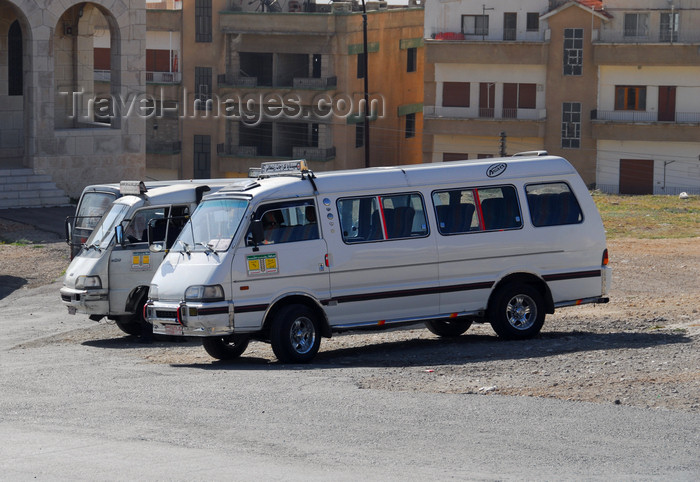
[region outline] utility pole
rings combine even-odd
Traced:
[[[482,3],[482,22],[485,22],[487,18],[485,13],[490,10],[494,10],[494,8],[487,8],[484,3],[483,5]],[[484,26],[483,23],[481,27],[482,31],[482,41],[486,40],[485,39],[486,29],[485,31]]]
[[[504,131],[500,132],[499,153],[500,158],[501,157],[506,157],[506,133],[507,132]]]
[[[364,58],[363,57],[364,68],[364,145],[365,167],[370,167],[370,155],[369,132],[369,126],[371,113],[370,110],[369,98],[368,63],[368,45],[367,22],[367,14],[365,0],[362,0],[362,7],[363,11],[362,15],[363,21],[363,42]]]

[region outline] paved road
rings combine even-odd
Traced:
[[[618,479],[697,480],[700,476],[700,417],[687,413],[539,399],[496,396],[395,392],[358,389],[351,379],[359,373],[371,374],[372,368],[323,364],[287,367],[248,358],[243,363],[159,364],[146,360],[150,349],[125,340],[93,337],[101,327],[83,316],[68,316],[58,302],[58,283],[31,291],[18,290],[0,302],[0,478],[7,480],[136,480],[331,480],[564,479]]]

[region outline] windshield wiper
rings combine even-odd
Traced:
[[[184,251],[187,255],[190,255],[191,254],[190,247],[187,243],[181,240],[178,240],[178,243],[182,244],[183,248],[183,250],[179,252],[183,253],[182,252]]]
[[[202,242],[197,242],[196,245],[199,245],[204,247],[206,253],[213,253],[215,252],[210,244]]]

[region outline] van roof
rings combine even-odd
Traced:
[[[127,196],[147,199],[152,205],[191,202],[196,202],[196,191],[198,187],[207,186],[211,189],[203,194],[216,192],[223,187],[249,182],[248,178],[233,179],[204,179],[159,186],[149,187],[148,191],[140,196]],[[124,198],[119,198],[114,202],[119,202]],[[130,203],[128,200],[121,202]]]
[[[576,174],[574,167],[564,158],[553,156],[517,157],[495,158],[476,161],[460,161],[437,163],[319,172],[315,172],[314,182],[320,193],[333,193],[374,191],[378,189],[415,188],[428,185],[462,185],[483,182],[505,182],[509,180],[524,178],[535,179]],[[281,176],[254,181],[247,179],[248,185],[241,183],[232,188],[226,187],[216,194],[211,193],[211,197],[244,192],[252,196],[277,197],[291,197],[312,195],[315,187],[307,180],[301,181],[298,176]]]

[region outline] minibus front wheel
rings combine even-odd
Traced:
[[[544,323],[545,315],[545,305],[543,296],[536,288],[529,284],[516,282],[507,284],[498,290],[495,294],[489,309],[488,317],[492,327],[499,337],[506,339],[524,339],[533,337],[539,333]]]
[[[290,304],[280,309],[275,315],[270,328],[270,340],[273,351],[278,360],[283,363],[303,363],[311,361],[319,350],[321,338],[320,322],[316,313],[306,305],[300,304]]]
[[[250,340],[249,335],[240,335],[235,335],[207,337],[202,339],[202,343],[205,350],[211,357],[221,360],[230,360],[239,358],[247,348]]]

